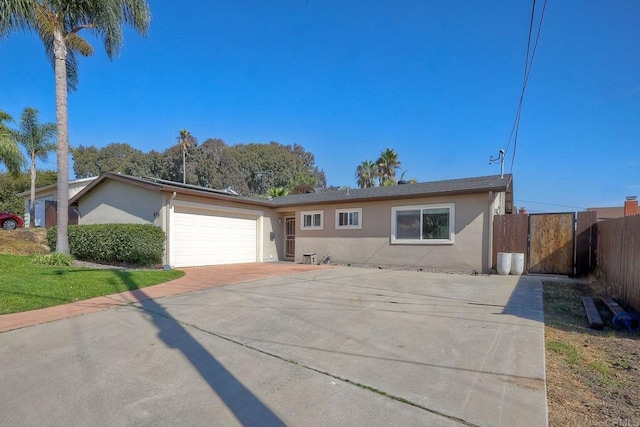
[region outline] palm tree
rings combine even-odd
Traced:
[[[378,176],[380,185],[388,185],[389,182],[395,182],[395,171],[401,167],[401,163],[398,159],[398,155],[396,151],[392,149],[388,148],[382,152],[377,162],[379,175]]]
[[[30,159],[30,170],[31,186],[30,191],[29,228],[35,227],[35,199],[36,177],[36,159],[45,160],[49,153],[56,150],[56,145],[53,141],[57,131],[55,123],[50,123],[38,124],[38,110],[29,107],[24,110],[21,118],[20,129],[13,132],[15,141],[22,145],[25,149]]]
[[[128,24],[143,35],[147,32],[150,20],[149,8],[146,0],[13,0],[0,2],[0,38],[14,31],[29,30],[36,31],[42,40],[47,54],[53,65],[55,78],[57,137],[57,234],[56,252],[69,254],[68,235],[68,181],[69,167],[68,114],[67,93],[76,88],[78,77],[78,68],[77,55],[90,56],[93,52],[92,46],[79,33],[84,29],[103,41],[108,58],[113,58],[121,49],[123,42],[123,24]]]
[[[6,126],[5,122],[12,122],[13,120],[9,114],[1,110],[0,111],[0,163],[4,163],[10,173],[15,174],[19,173],[24,163],[24,157],[18,146],[13,139],[12,131]]]
[[[179,131],[179,136],[177,139],[182,149],[183,165],[183,183],[186,184],[186,155],[187,151],[197,145],[197,140],[188,130],[184,129]]]
[[[357,167],[355,175],[357,179],[357,185],[361,188],[375,187],[375,178],[378,174],[378,166],[373,161],[365,160]]]
[[[287,188],[283,187],[271,187],[267,192],[267,196],[272,197],[283,197],[288,195],[289,194],[289,190]]]

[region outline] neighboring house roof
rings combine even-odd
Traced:
[[[390,199],[399,199],[442,196],[479,193],[491,191],[498,192],[510,192],[512,184],[512,175],[507,174],[502,179],[499,175],[438,181],[408,184],[404,184],[380,187],[361,188],[350,188],[334,191],[330,191],[279,197],[272,199],[277,207],[282,207],[311,204],[342,203],[352,201],[360,201]]]
[[[96,179],[96,177],[91,177],[70,181],[69,182],[70,189],[75,186],[88,183]],[[51,192],[49,190],[54,190],[58,187],[56,183],[41,187],[36,188],[36,198],[39,194]],[[30,190],[23,192],[16,195],[23,197],[30,196]]]
[[[136,177],[122,174],[104,173],[71,199],[69,204],[74,204],[86,194],[90,192],[106,180],[111,179],[156,191],[173,192],[211,198],[272,207],[289,207],[305,205],[320,204],[342,203],[352,201],[367,201],[389,199],[404,199],[481,193],[490,191],[511,193],[512,189],[512,175],[508,174],[501,178],[499,175],[438,181],[410,184],[403,184],[384,187],[358,188],[294,195],[265,199],[242,196],[230,190],[220,190],[146,177]]]
[[[598,221],[605,220],[620,218],[624,216],[624,207],[593,207],[591,208],[587,208],[587,211],[592,212],[596,212],[596,218]]]

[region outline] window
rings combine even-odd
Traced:
[[[301,211],[301,230],[323,230],[323,211]]]
[[[454,203],[446,204],[392,207],[392,230],[391,243],[404,244],[454,244]]]
[[[336,229],[362,229],[362,208],[353,208],[351,209],[336,209]]]

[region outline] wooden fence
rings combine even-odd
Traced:
[[[494,217],[493,232],[493,242],[492,269],[496,268],[497,252],[525,253],[525,273],[557,274],[585,276],[592,272],[595,265],[595,229],[596,217],[595,212],[581,212],[577,213],[499,215]]]
[[[614,294],[637,311],[640,311],[640,215],[626,217],[597,223],[597,260],[598,270],[604,283],[611,288]]]
[[[516,214],[510,214],[506,215],[498,215],[494,216],[493,233],[492,269],[496,270],[497,256],[497,252],[518,253],[525,253],[525,268],[528,264],[528,230],[529,224],[528,215]]]

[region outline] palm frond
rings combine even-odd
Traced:
[[[9,129],[2,127],[0,130],[0,162],[4,163],[10,173],[15,174],[19,173],[25,164],[25,159],[17,144],[14,142],[12,133]]]
[[[52,141],[57,133],[56,123],[48,123],[40,124],[38,121],[38,110],[34,108],[28,107],[25,108],[21,117],[20,130],[12,132],[14,140],[24,147],[30,156],[36,157],[42,159],[46,159],[48,154],[56,149],[56,144]]]
[[[66,38],[67,44],[67,48],[72,51],[80,53],[82,56],[87,57],[92,56],[94,52],[93,48],[84,38],[80,36],[76,33],[69,33]]]
[[[39,7],[38,2],[34,0],[2,0],[0,3],[0,37],[6,36],[9,33],[15,31],[24,31],[34,28],[33,14],[33,10]]]

